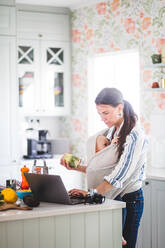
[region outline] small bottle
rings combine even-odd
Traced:
[[[45,159],[43,162],[44,162],[43,170],[43,174],[48,174],[48,168],[46,164],[46,163]]]
[[[41,167],[37,166],[36,167],[36,174],[41,174]]]
[[[161,86],[160,84],[161,88],[165,88],[165,79],[162,78],[161,81]]]
[[[36,164],[37,160],[34,160],[34,162],[32,168],[32,173],[36,173]]]
[[[25,172],[28,173],[29,172],[29,168],[25,167],[27,166],[25,164],[23,168],[21,168],[21,174],[22,178],[21,189],[24,190],[29,189],[29,187],[28,182],[27,182],[24,174]]]

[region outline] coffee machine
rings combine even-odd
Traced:
[[[38,133],[38,140],[30,138],[31,139],[27,139],[27,155],[22,156],[27,159],[35,159],[48,158],[52,158],[53,156],[53,155],[51,151],[51,141],[47,140],[46,135],[47,137],[48,130],[39,130]]]

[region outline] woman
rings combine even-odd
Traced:
[[[116,137],[117,141],[116,149],[117,153],[117,162],[114,169],[108,176],[100,173],[95,173],[95,178],[101,176],[103,177],[99,179],[101,183],[94,188],[95,192],[102,194],[109,198],[119,200],[126,202],[126,208],[123,212],[123,236],[127,243],[125,247],[134,248],[136,245],[137,235],[141,217],[143,212],[143,208],[144,202],[142,188],[142,181],[144,178],[144,171],[146,160],[146,147],[147,141],[144,134],[137,121],[137,117],[131,105],[127,101],[123,99],[122,93],[118,90],[114,88],[104,88],[98,95],[95,100],[97,111],[101,118],[108,127],[108,132],[107,137],[110,141]],[[86,166],[80,165],[76,170],[87,173],[88,182],[90,186],[94,185],[91,171]],[[75,189],[69,191],[73,194],[80,194],[87,195],[86,191]],[[61,160],[61,164],[70,170],[69,166],[63,158]],[[90,182],[90,178],[92,178],[92,185]]]

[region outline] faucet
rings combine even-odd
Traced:
[[[43,174],[48,174],[48,165],[47,167],[46,162],[47,161],[43,160],[44,165],[43,168]]]

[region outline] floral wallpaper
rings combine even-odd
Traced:
[[[145,90],[151,88],[151,87],[153,81],[160,81],[161,75],[160,68],[155,69],[145,66],[152,63],[151,59],[151,55],[155,53],[161,53],[162,47],[165,43],[165,0],[112,0],[110,1],[104,1],[90,6],[77,9],[72,12],[72,113],[71,117],[61,118],[62,135],[70,137],[72,152],[83,157],[86,151],[87,129],[88,125],[87,106],[88,93],[87,68],[87,58],[92,55],[99,53],[103,53],[128,49],[139,49],[140,55],[140,64],[141,78],[140,82],[141,92],[141,114],[140,119],[147,134],[150,134],[150,116],[153,111],[165,111],[165,91],[157,91]]]

